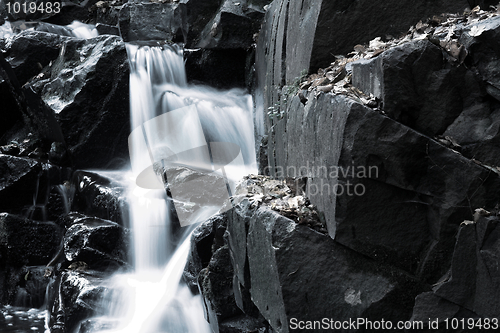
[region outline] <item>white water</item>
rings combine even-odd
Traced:
[[[190,247],[189,238],[195,223],[184,228],[184,236],[178,248],[174,250],[170,233],[172,221],[167,204],[165,189],[141,189],[138,176],[160,159],[214,142],[227,142],[237,144],[241,149],[239,156],[223,168],[215,171],[219,174],[226,173],[231,185],[244,175],[256,171],[252,117],[251,113],[252,103],[250,96],[239,90],[222,92],[206,87],[187,86],[181,47],[175,46],[156,47],[128,45],[131,73],[130,81],[131,113],[132,134],[129,140],[132,167],[131,186],[129,191],[130,221],[133,237],[133,260],[135,271],[129,274],[116,275],[109,283],[115,294],[106,306],[110,310],[104,319],[116,323],[116,328],[100,332],[129,333],[151,333],[164,332],[209,333],[210,329],[204,317],[201,297],[192,295],[187,287],[180,281]],[[214,211],[204,209],[198,212],[197,221],[206,220]],[[190,158],[197,158],[191,154]]]

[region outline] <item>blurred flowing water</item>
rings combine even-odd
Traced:
[[[128,194],[130,209],[130,225],[133,237],[133,256],[134,273],[116,275],[110,280],[109,287],[114,290],[104,307],[110,310],[104,317],[105,321],[115,323],[112,328],[99,332],[144,333],[171,332],[207,333],[211,331],[205,318],[201,296],[193,296],[182,280],[182,274],[189,253],[191,232],[197,223],[180,228],[172,218],[172,202],[167,200],[162,178],[157,174],[157,180],[161,186],[145,188],[138,186],[138,177],[142,170],[146,170],[163,157],[156,154],[178,154],[198,148],[202,143],[221,142],[232,143],[240,148],[239,155],[224,167],[224,174],[228,179],[231,188],[244,175],[256,172],[251,97],[242,90],[219,91],[206,87],[188,85],[183,60],[183,48],[177,45],[147,45],[127,44],[127,50],[131,67],[130,82],[131,120],[132,130],[142,135],[148,134],[146,142],[134,139],[134,133],[129,139],[132,171],[130,175],[131,183]],[[159,118],[169,130],[149,133],[147,124]],[[197,214],[197,221],[207,220],[214,212],[210,209],[202,210]],[[172,232],[175,228],[183,236],[174,239]],[[201,132],[192,131],[201,125]],[[165,125],[165,121],[176,122]]]
[[[133,272],[116,274],[106,282],[111,294],[103,301],[102,308],[108,310],[92,319],[95,324],[92,332],[149,333],[169,332],[174,333],[210,333],[210,328],[206,321],[201,296],[194,296],[182,280],[182,274],[189,253],[191,233],[198,223],[180,227],[178,221],[172,217],[174,208],[163,185],[164,179],[158,175],[154,175],[159,186],[146,188],[137,185],[141,170],[151,168],[167,154],[179,156],[186,151],[195,152],[201,146],[216,143],[229,143],[238,148],[238,156],[227,161],[227,165],[214,167],[215,160],[211,154],[212,172],[227,179],[229,195],[233,192],[236,182],[243,176],[257,171],[252,113],[253,102],[250,95],[240,89],[221,91],[209,87],[188,85],[186,77],[182,47],[177,45],[163,45],[147,43],[127,44],[130,67],[130,118],[132,131],[150,135],[147,149],[135,140],[130,140],[131,171],[123,171],[122,179],[128,179],[129,226],[132,234],[132,246],[130,258],[134,268]],[[49,331],[43,319],[48,313],[44,310],[3,307],[0,319],[1,332]],[[95,27],[76,22],[69,26],[63,27],[47,24],[38,24],[34,29],[82,38],[91,38],[97,35]],[[147,133],[148,127],[144,125],[161,118],[164,124],[167,118],[177,123],[167,124],[169,130]],[[210,207],[205,207],[196,214],[196,222],[206,220],[217,211]],[[0,36],[6,39],[17,33],[8,22],[0,27]],[[196,160],[196,154],[190,153],[189,157]]]

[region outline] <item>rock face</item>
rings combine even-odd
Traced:
[[[199,273],[200,289],[207,305],[208,318],[212,325],[218,322],[219,329],[225,326],[220,321],[241,311],[256,321],[261,315],[275,332],[288,332],[297,328],[298,320],[321,320],[326,317],[344,321],[350,318],[367,318],[371,320],[394,320],[398,318],[409,317],[415,296],[421,288],[418,282],[398,272],[389,266],[381,265],[337,243],[330,238],[264,207],[255,207],[245,198],[235,209],[199,227],[201,236],[203,230],[215,230],[213,241],[196,236],[192,255],[199,256],[201,248],[212,246],[212,256],[207,267]],[[227,224],[223,238],[217,235],[217,230]],[[216,281],[216,285],[207,283]]]
[[[185,43],[187,39],[187,14],[185,5],[177,3],[135,3],[131,2],[124,5],[120,11],[119,22],[120,33],[124,41],[128,41],[167,40],[173,42],[181,42]]]
[[[467,0],[430,2],[426,1],[329,1],[324,0],[303,1],[278,0],[273,2],[269,7],[259,36],[256,57],[256,66],[258,74],[258,90],[255,101],[266,110],[279,101],[280,88],[286,84],[291,84],[303,71],[312,72],[321,67],[327,67],[332,61],[333,55],[350,53],[355,43],[366,43],[376,37],[396,36],[407,30],[409,26],[430,16],[446,12],[463,12],[468,6]]]
[[[386,269],[403,270],[412,280],[413,291],[420,296],[406,304],[413,314],[404,311],[394,316],[415,321],[439,317],[441,328],[445,326],[442,318],[452,319],[497,317],[495,268],[495,213],[479,217],[473,212],[481,208],[495,212],[500,198],[500,176],[497,150],[498,104],[496,81],[498,13],[494,9],[488,13],[477,8],[462,14],[467,2],[439,2],[428,8],[421,1],[401,8],[402,3],[359,2],[340,5],[337,1],[309,2],[301,7],[289,1],[274,1],[267,12],[259,38],[256,53],[257,88],[255,98],[265,124],[261,134],[267,137],[264,155],[268,158],[266,171],[274,178],[298,177],[305,180],[300,186],[326,222],[333,246],[346,251],[343,255],[352,257],[335,270],[349,276],[349,263],[356,263],[355,256],[362,255]],[[298,296],[291,279],[310,263],[321,259],[322,244],[302,263],[298,248],[306,246],[304,241],[285,242],[296,229],[281,227],[260,209],[251,214],[240,212],[240,223],[235,226],[228,217],[228,237],[235,273],[235,297],[239,307],[245,309],[243,300],[250,300],[273,328],[278,329],[295,310],[286,300],[286,289]],[[394,26],[378,28],[371,23],[378,9],[387,6],[381,16],[391,15]],[[252,268],[260,264],[267,282],[277,276],[278,283],[259,289],[266,282],[252,276]],[[398,33],[395,29],[407,29],[412,19],[416,25],[400,38],[383,40],[375,37]],[[308,276],[344,258],[332,249],[335,259],[307,270]],[[329,64],[301,84],[303,69],[309,70]],[[280,275],[281,266],[287,269],[301,262],[298,271]],[[369,273],[372,264],[356,262],[362,273]],[[322,45],[328,45],[328,62],[322,62]],[[354,41],[351,37],[368,27],[372,30]],[[350,300],[357,300],[357,288],[343,296]],[[336,313],[359,317],[362,313],[350,313],[340,308]],[[267,246],[261,245],[267,231],[272,235]],[[303,278],[300,289],[314,288]],[[349,56],[333,58],[333,54],[352,51]],[[231,235],[247,235],[239,244]],[[436,16],[442,11],[460,12],[459,14]],[[348,40],[341,37],[344,28],[349,29]],[[300,26],[304,34],[291,33]],[[249,265],[250,275],[240,268]],[[405,26],[400,26],[399,18],[404,18]],[[380,277],[374,285],[387,281]],[[476,223],[461,223],[474,218]]]
[[[40,92],[43,99],[55,113],[70,151],[73,164],[79,168],[108,168],[123,164],[127,153],[126,139],[129,131],[128,80],[128,70],[127,57],[124,44],[119,37],[107,35],[88,40],[76,39],[71,39],[63,43],[59,56],[45,74],[41,76],[41,81],[33,83]]]

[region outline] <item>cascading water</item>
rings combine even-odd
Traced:
[[[135,271],[129,274],[118,274],[110,280],[110,287],[115,291],[105,306],[110,310],[105,319],[108,323],[114,320],[113,328],[101,332],[145,333],[152,332],[176,332],[202,333],[211,331],[204,318],[202,302],[200,296],[192,296],[188,288],[180,281],[189,251],[189,236],[196,222],[205,220],[215,212],[213,207],[202,207],[185,228],[177,249],[173,248],[171,232],[173,222],[165,192],[161,175],[150,174],[145,183],[150,185],[156,181],[161,186],[145,186],[151,189],[140,188],[141,178],[147,170],[153,171],[160,161],[165,168],[165,162],[162,158],[176,156],[176,165],[181,167],[212,164],[212,173],[226,177],[229,194],[234,188],[234,183],[244,175],[256,171],[253,128],[251,114],[252,98],[240,90],[221,92],[205,87],[188,86],[183,61],[182,48],[176,45],[142,46],[129,44],[128,49],[131,71],[130,82],[131,122],[133,131],[129,141],[133,174],[130,178],[133,183],[129,191],[130,221],[133,238],[133,260]],[[221,143],[239,148],[236,156],[229,157],[224,165],[213,166],[225,158],[217,158],[216,152]],[[209,145],[211,149],[210,161],[200,161],[204,156],[200,149]]]

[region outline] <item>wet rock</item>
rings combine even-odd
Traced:
[[[119,37],[106,35],[86,40],[78,39],[72,39],[65,41],[61,47],[61,52],[50,68],[50,74],[47,74],[48,79],[32,84],[40,86],[41,94],[44,101],[48,104],[55,114],[60,125],[74,165],[78,168],[112,168],[123,164],[128,159],[127,140],[129,129],[128,120],[129,116],[128,85],[128,70],[127,57],[124,44]]]
[[[181,3],[138,3],[128,2],[122,7],[119,17],[119,27],[122,38],[125,42],[132,41],[139,41],[158,40],[185,43],[187,38],[187,13],[186,6]]]
[[[191,239],[191,247],[186,266],[184,270],[183,277],[187,283],[192,292],[196,294],[200,292],[198,281],[198,277],[202,269],[207,267],[211,259],[212,255],[217,249],[223,245],[222,237],[226,229],[226,221],[223,214],[212,217],[198,226],[193,232]]]
[[[31,266],[38,265],[45,265],[56,253],[62,238],[61,231],[59,227],[53,222],[38,222],[22,217],[6,213],[0,213],[0,254],[4,263],[11,266],[20,267],[27,265]]]
[[[271,332],[268,325],[262,321],[246,315],[242,315],[240,316],[234,317],[227,319],[223,321],[219,324],[219,333],[236,333],[255,332],[264,333]]]
[[[229,198],[229,194],[227,184],[225,178],[216,173],[206,173],[198,171],[185,167],[175,167],[164,169],[164,177],[168,182],[167,194],[172,197],[176,212],[181,226],[186,226],[198,222],[202,222],[220,210]]]
[[[450,261],[453,248],[452,237],[463,220],[471,218],[471,209],[484,206],[493,207],[499,198],[498,175],[429,138],[403,125],[345,97],[326,94],[320,94],[303,106],[298,97],[293,98],[290,108],[291,112],[277,124],[269,140],[270,151],[275,151],[275,157],[269,160],[271,175],[275,177],[303,176],[308,178],[306,192],[311,201],[325,217],[330,235],[343,245],[376,259],[391,263],[421,277],[425,280],[434,282],[443,275]]]
[[[285,331],[292,325],[291,318],[303,318],[307,320],[321,320],[321,318],[335,318],[339,320],[347,320],[351,318],[385,318],[403,318],[410,314],[415,294],[419,289],[414,281],[386,266],[377,263],[337,243],[327,236],[300,225],[265,207],[255,208],[245,199],[235,209],[232,215],[228,215],[228,239],[232,257],[239,258],[233,262],[235,269],[235,281],[242,283],[250,290],[251,299],[262,315],[275,331]],[[251,279],[246,282],[240,280],[239,273],[247,265]],[[248,232],[244,232],[245,226],[242,221],[248,222]],[[242,232],[233,232],[241,229]]]
[[[86,270],[86,267],[93,269],[104,271],[113,271],[123,266],[127,266],[126,260],[127,256],[128,235],[128,231],[119,225],[113,222],[93,217],[84,216],[80,214],[73,214],[68,217],[70,225],[64,236],[64,253],[66,260],[72,263],[85,263],[83,264],[75,264],[74,269]]]
[[[67,270],[62,273],[55,286],[55,292],[52,299],[53,303],[49,309],[50,313],[50,318],[47,324],[53,333],[62,331],[71,332],[84,320],[96,314],[105,312],[102,300],[106,298],[109,292],[103,285],[103,276],[94,272],[86,272],[86,273]]]
[[[16,299],[14,305],[27,308],[39,308],[44,305],[47,286],[50,282],[49,277],[46,276],[46,266],[27,266],[22,269],[19,278]]]
[[[70,38],[50,33],[39,31],[31,31],[27,30],[22,32],[14,37],[6,46],[6,50],[5,57],[12,67],[20,84],[23,85],[31,78],[39,74],[45,66],[58,57],[62,42],[66,41]]]
[[[253,42],[252,37],[255,32],[252,28],[252,21],[245,13],[241,2],[236,2],[232,0],[225,0],[221,6],[213,19],[209,22],[201,33],[201,37],[196,47],[207,48],[211,48],[224,49],[222,48],[234,49],[238,48],[247,49]]]
[[[462,223],[458,234],[450,272],[444,282],[437,286],[435,290],[436,295],[461,306],[483,317],[495,318],[499,316],[500,310],[499,296],[500,288],[499,256],[498,247],[500,229],[498,225],[500,220],[497,216],[489,216],[481,211],[476,211],[475,222],[469,221]]]
[[[60,128],[56,121],[52,112],[30,88],[21,88],[14,72],[7,61],[6,61],[0,53],[0,73],[2,89],[5,94],[5,100],[8,108],[2,108],[2,113],[5,117],[6,121],[4,124],[6,131],[1,136],[2,144],[10,143],[14,140],[19,142],[24,140],[28,140],[32,143],[37,140],[38,148],[47,150],[52,142],[64,142]],[[37,139],[30,138],[29,135],[34,135]]]
[[[72,185],[72,190],[74,194],[71,207],[71,211],[76,211],[84,214],[115,222],[123,226],[126,221],[128,214],[128,207],[124,193],[125,189],[121,185],[116,183],[113,179],[93,173],[84,171],[78,171],[73,174]]]
[[[187,79],[191,83],[200,83],[222,89],[227,89],[237,87],[245,87],[245,67],[247,58],[247,54],[245,50],[237,49],[211,50],[213,49],[198,49],[196,50],[185,50],[184,54]]]
[[[208,320],[214,332],[218,332],[219,323],[224,319],[241,314],[241,310],[236,305],[232,284],[233,280],[233,273],[228,246],[226,245],[216,250],[213,254],[207,267],[201,271],[198,277],[200,285],[200,291],[203,296],[205,305],[208,313]]]
[[[3,119],[0,125],[0,142],[3,144],[7,143],[8,137],[8,132],[16,126],[21,128],[24,124],[23,121],[23,117],[18,100],[15,94],[15,89],[10,80],[8,75],[5,71],[2,66],[0,69],[0,96],[4,104],[0,112],[0,115]],[[5,60],[0,59],[1,62]]]
[[[223,0],[188,0],[185,1],[187,9],[187,16],[189,24],[188,38],[187,42],[186,47],[191,48],[195,46],[199,41],[202,30],[215,15]]]
[[[115,26],[108,25],[106,24],[98,23],[96,26],[96,28],[100,35],[108,34],[109,35],[114,35],[119,36],[119,29]]]
[[[0,211],[13,212],[20,212],[27,206],[33,205],[33,193],[37,193],[37,185],[40,173],[42,173],[42,165],[35,160],[5,155],[0,155],[0,174],[2,175],[0,179]]]

